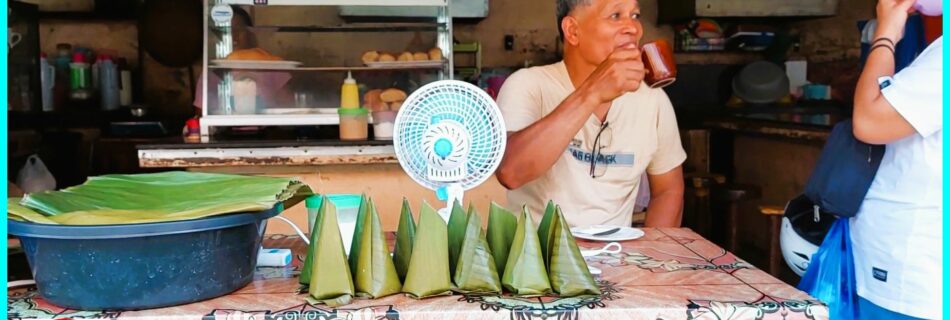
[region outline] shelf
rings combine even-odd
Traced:
[[[448,6],[448,0],[225,0],[224,4],[249,5],[289,6],[293,5],[304,6]]]
[[[764,59],[763,52],[733,51],[694,51],[690,52],[674,52],[674,61],[678,64],[745,64]]]
[[[321,140],[218,140],[205,143],[165,143],[143,144],[135,146],[139,150],[174,150],[229,149],[246,148],[250,149],[257,148],[292,148],[315,147],[348,147],[393,146],[392,140],[367,140],[363,141],[329,140],[323,139]]]
[[[215,70],[244,70],[277,71],[312,71],[339,72],[352,71],[356,72],[369,71],[407,70],[442,70],[444,64],[439,66],[423,67],[406,67],[402,66],[382,67],[368,67],[364,66],[356,67],[300,67],[291,69],[283,68],[247,68],[225,67],[208,65],[208,69]]]
[[[139,163],[142,168],[173,168],[262,165],[281,165],[310,166],[317,165],[391,164],[398,163],[393,145],[389,141],[383,142],[369,140],[365,141],[347,142],[337,141],[329,143],[309,143],[298,141],[281,141],[257,146],[252,142],[245,146],[214,143],[209,140],[202,143],[171,145],[161,145],[157,147],[137,146]]]
[[[62,11],[58,12],[52,11],[53,12],[48,11],[46,12],[39,12],[39,20],[52,20],[75,21],[100,22],[103,21],[126,22],[137,22],[137,17],[133,16],[104,13],[100,13],[91,11],[86,12],[82,11]]]
[[[280,33],[322,33],[343,35],[342,39],[360,42],[374,38],[385,39],[395,32],[410,36],[415,32],[434,36],[434,42],[427,44],[442,50],[442,60],[403,64],[372,63],[364,64],[360,58],[362,53],[348,52],[345,43],[323,43],[341,49],[337,55],[344,58],[328,60],[316,60],[302,56],[292,63],[264,63],[260,61],[245,61],[241,63],[216,61],[222,54],[234,50],[226,45],[214,46],[226,37],[216,40],[207,37],[220,31],[224,34],[231,31],[212,24],[206,24],[205,41],[211,45],[203,54],[203,70],[214,72],[221,76],[236,75],[241,71],[267,71],[285,73],[295,72],[294,77],[304,76],[300,72],[328,72],[327,77],[349,71],[385,78],[390,77],[400,81],[406,76],[413,78],[419,75],[419,83],[434,80],[451,79],[453,74],[452,35],[452,21],[449,12],[449,0],[219,0],[205,2],[205,19],[211,19],[213,6],[240,5],[254,6],[255,14],[280,13],[264,7],[285,6],[312,7],[322,6],[326,9],[338,9],[340,17],[348,17],[341,21],[329,21],[316,16],[310,17],[304,15],[293,20],[276,18],[272,22],[251,27],[258,39],[274,37],[279,43]],[[339,115],[279,114],[237,115],[212,115],[204,115],[200,121],[201,141],[208,141],[214,134],[214,127],[251,126],[322,126],[339,124]],[[378,10],[388,12],[402,10],[412,12],[412,16],[369,15],[350,18],[342,13],[344,8],[356,8],[374,11]],[[212,88],[203,88],[209,96],[216,94]],[[214,111],[205,108],[203,113]],[[360,39],[354,40],[356,33]]]
[[[260,114],[255,115],[209,115],[202,117],[200,122],[202,126],[256,126],[285,125],[289,126],[300,125],[339,125],[339,114],[276,114],[272,115]]]
[[[438,28],[444,28],[448,26],[444,23],[400,23],[374,24],[364,23],[362,24],[353,24],[333,26],[261,26],[249,27],[254,31],[277,32],[299,32],[303,33],[318,32],[410,32],[423,31],[436,32]]]

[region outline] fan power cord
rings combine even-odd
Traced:
[[[306,235],[299,227],[288,219],[279,215],[278,215],[274,217],[285,222],[290,225],[305,243],[309,246],[310,244],[309,238]]]

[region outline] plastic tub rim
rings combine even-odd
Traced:
[[[239,213],[208,217],[197,219],[167,222],[142,223],[137,224],[101,225],[63,225],[45,224],[8,220],[8,233],[15,236],[48,239],[73,239],[78,240],[101,239],[117,239],[167,235],[198,232],[227,228],[249,224],[261,220],[265,220],[275,216],[282,211],[282,205],[279,204],[268,210],[252,213]]]

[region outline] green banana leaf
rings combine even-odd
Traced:
[[[368,209],[369,202],[365,194],[362,194],[360,204],[358,210],[353,233],[350,244],[350,253],[348,256],[348,264],[355,281],[356,279],[356,273],[359,256],[356,252],[360,252],[360,247],[363,240],[363,229],[368,226],[364,223],[369,213],[369,207]]]
[[[355,289],[357,297],[379,298],[398,293],[401,289],[401,284],[393,262],[389,254],[389,249],[379,217],[372,199],[367,200],[364,196],[357,222],[356,232],[354,236],[354,240],[350,255],[350,261],[352,265],[351,271],[354,278]]]
[[[550,262],[547,266],[552,289],[562,297],[572,297],[586,295],[600,295],[601,293],[593,277],[589,271],[588,266],[581,253],[562,213],[560,207],[556,207],[555,213],[551,221],[550,258]]]
[[[502,279],[502,286],[514,295],[531,296],[543,295],[551,293],[551,288],[542,256],[542,252],[533,221],[527,209],[523,207],[521,217],[518,223]]]
[[[509,211],[493,202],[490,207],[487,231],[487,240],[495,262],[497,272],[504,272],[505,267],[510,249],[517,226],[517,218]]]
[[[310,255],[314,257],[310,271],[309,292],[308,301],[312,304],[326,304],[333,307],[348,304],[354,295],[354,287],[339,229],[336,208],[328,198],[324,197],[318,212],[318,217],[314,228],[316,241],[311,243]]]
[[[308,186],[293,178],[268,177],[175,171],[151,174],[111,175],[92,177],[83,184],[61,190],[28,194],[19,203],[41,214],[56,223],[67,225],[103,225],[160,222],[194,219],[229,213],[268,210],[281,201],[287,209],[313,193]]]
[[[468,218],[463,243],[454,277],[454,282],[459,292],[468,293],[500,293],[502,289],[496,266],[484,235],[480,227],[480,218],[472,206]]]
[[[404,198],[403,204],[398,226],[393,257],[394,264],[400,281],[405,281],[406,275],[408,271],[413,245],[413,240],[415,237],[415,223],[412,216],[408,200]]]
[[[460,203],[455,201],[448,222],[448,235],[449,265],[450,270],[454,276],[454,274],[465,233],[468,216]]]
[[[546,206],[544,214],[538,228],[538,235],[542,250],[542,254],[546,267],[549,263],[550,253],[549,247],[550,249],[549,242],[552,235],[551,233],[552,229],[551,227],[552,221],[555,216],[555,204],[550,199]]]
[[[19,204],[22,198],[17,197],[15,198],[8,198],[7,206],[8,216],[9,219],[19,221],[27,221],[37,223],[56,224],[56,222],[41,214],[31,209]]]
[[[420,214],[416,237],[413,241],[413,247],[405,282],[402,291],[409,294],[413,298],[420,299],[432,296],[451,294],[452,283],[450,278],[447,233],[447,227],[444,221],[431,206],[424,202]]]
[[[324,201],[330,201],[327,197],[321,196],[321,203],[312,228],[309,233],[309,243],[305,261],[297,281],[301,284],[309,287],[311,276],[311,270],[313,266],[314,253],[317,245],[320,226],[322,226],[322,221],[326,215],[319,213],[326,209],[322,206]]]

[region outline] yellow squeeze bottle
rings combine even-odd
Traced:
[[[358,86],[356,82],[352,77],[351,72],[348,71],[348,74],[341,89],[341,103],[340,107],[346,109],[354,109],[360,107],[359,95]]]

